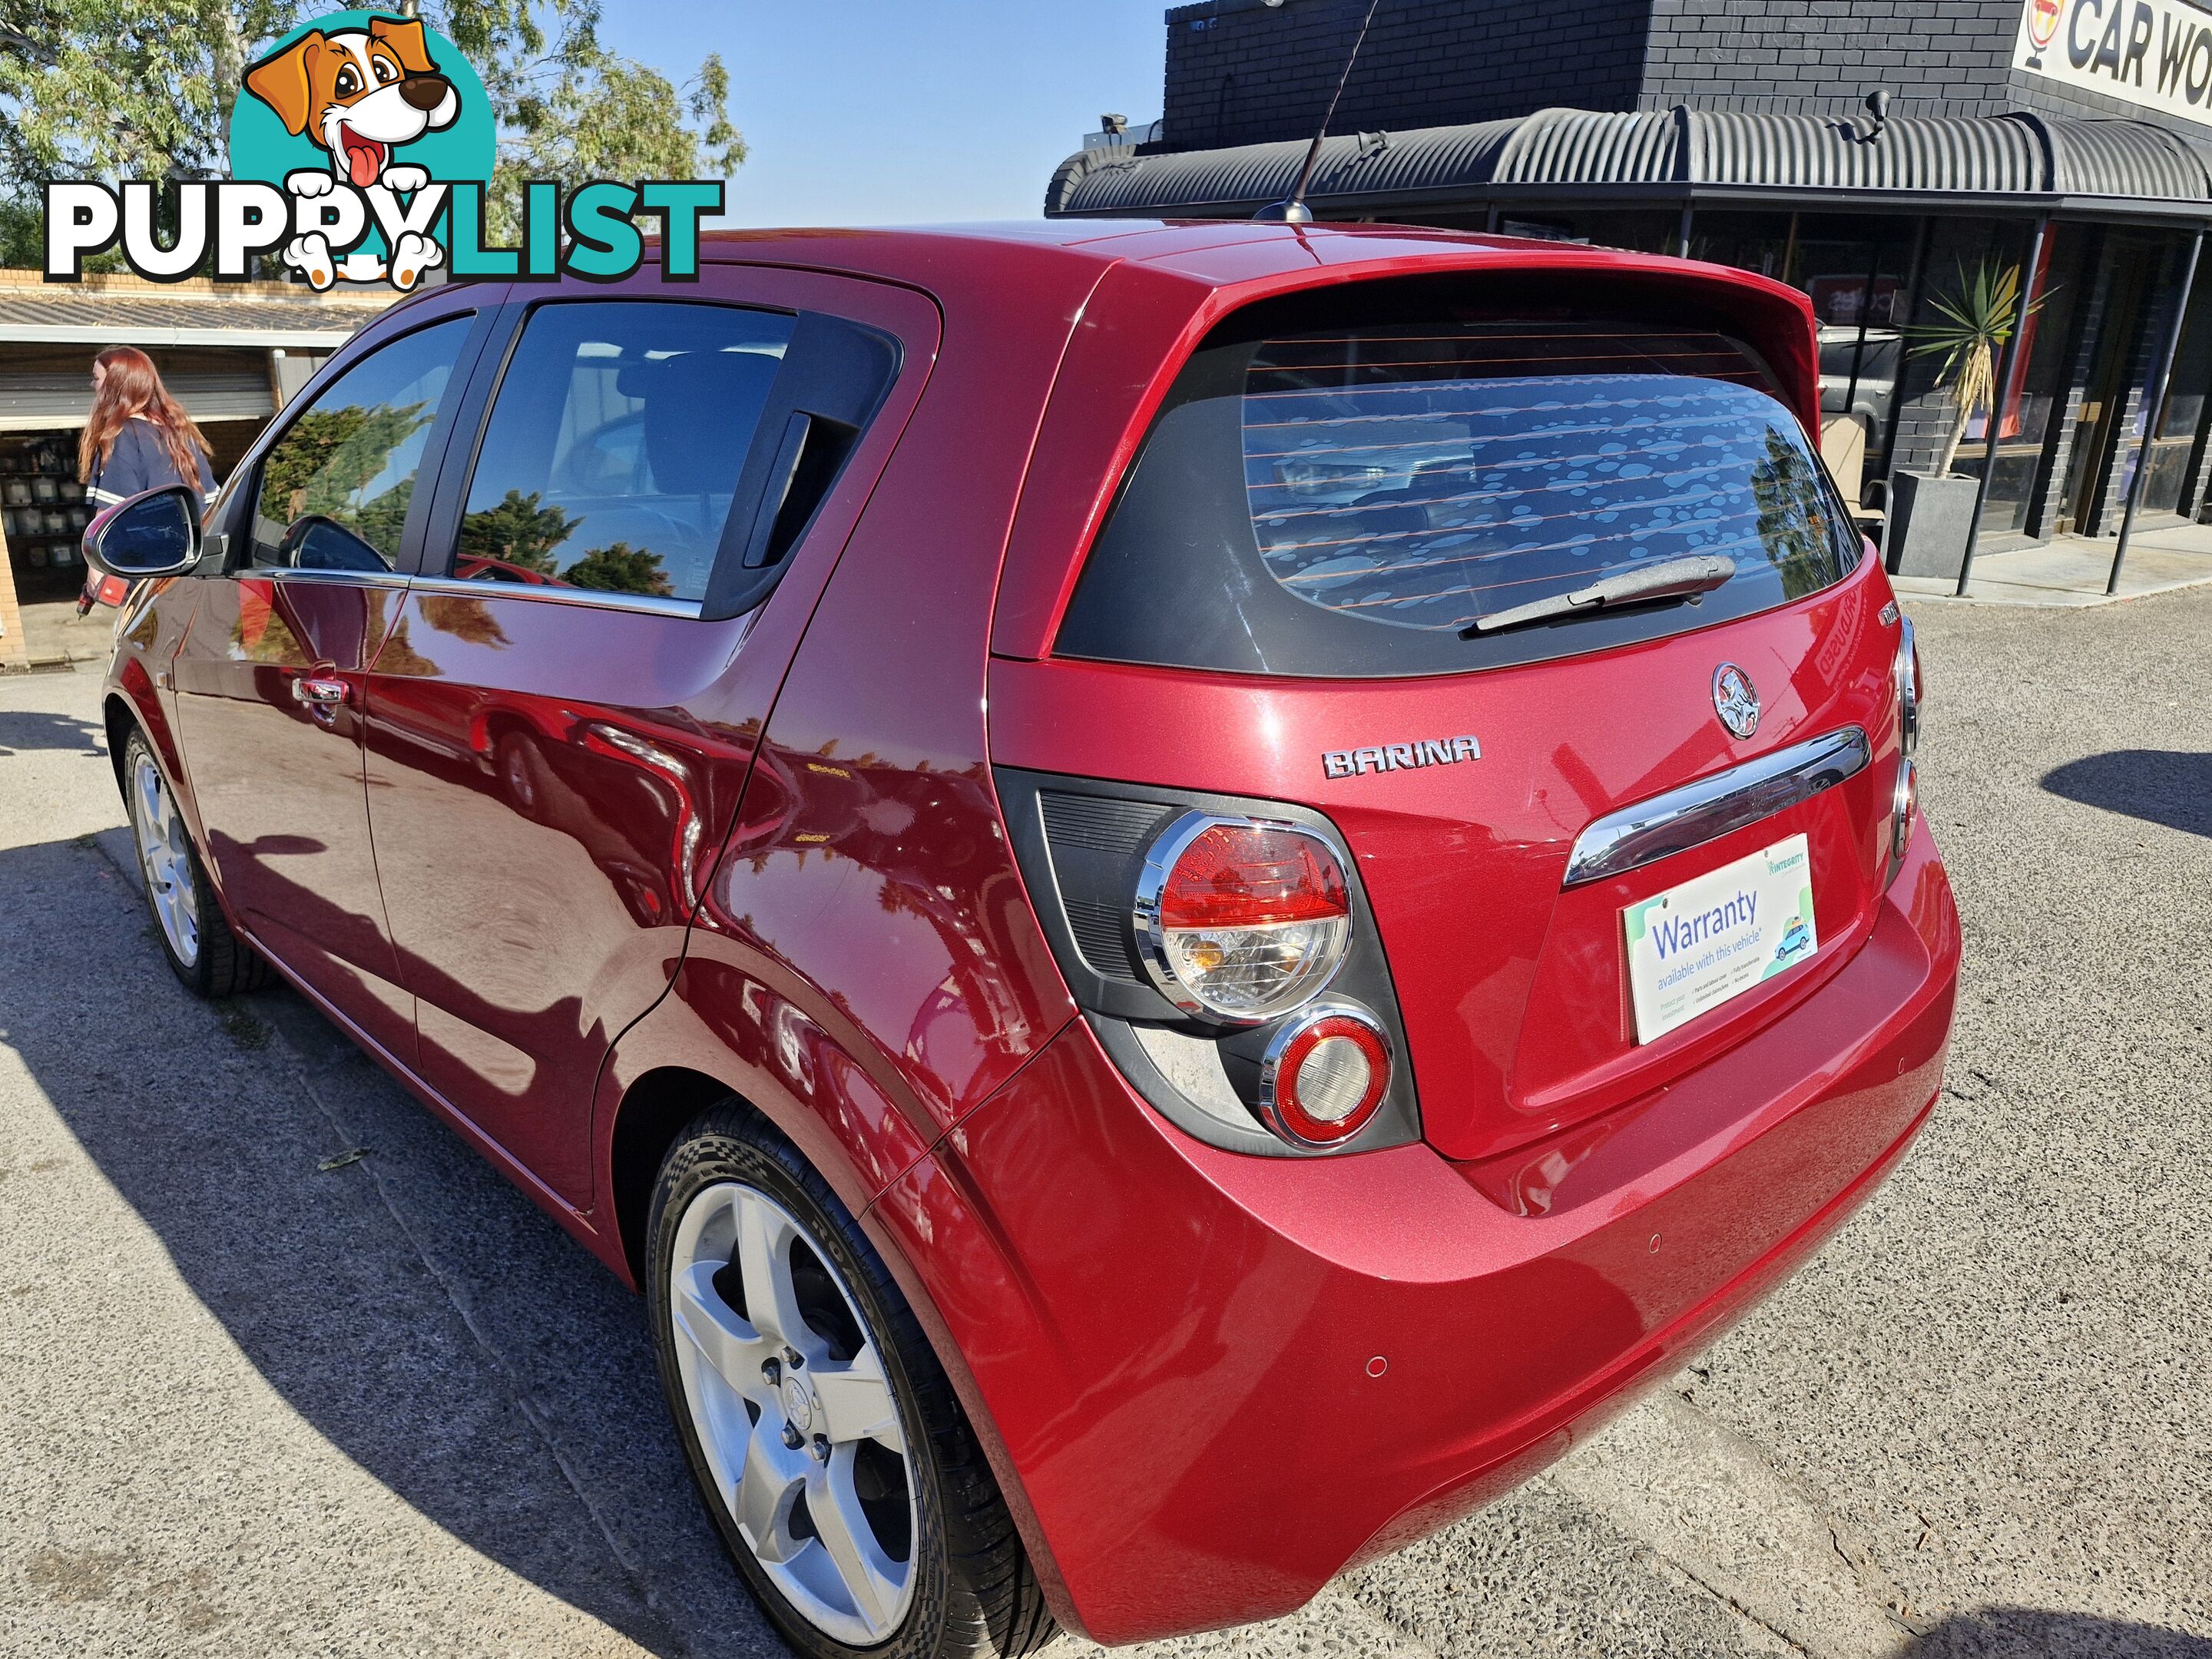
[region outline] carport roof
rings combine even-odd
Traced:
[[[1372,216],[1500,201],[1587,198],[1796,202],[1832,193],[1854,205],[1954,204],[2212,220],[2212,145],[2139,120],[2062,118],[2025,111],[1978,117],[1893,116],[1886,120],[1698,110],[1680,105],[1667,111],[1613,112],[1553,107],[1513,119],[1410,131],[1341,135],[1325,139],[1308,200],[1324,216]],[[1048,216],[1242,216],[1289,193],[1308,145],[1294,142],[1148,155],[1112,147],[1077,152],[1056,170],[1046,196]]]
[[[328,350],[341,343],[390,303],[390,294],[325,298],[290,296],[277,284],[231,285],[228,293],[205,281],[166,287],[133,278],[92,278],[83,285],[46,284],[33,274],[8,273],[17,280],[0,281],[0,343],[279,348]]]

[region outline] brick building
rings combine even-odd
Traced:
[[[1984,550],[2066,533],[2115,534],[2140,453],[2147,459],[2140,523],[2212,515],[2212,264],[2183,293],[2192,241],[2212,220],[2212,10],[2171,0],[1382,0],[1325,143],[1309,199],[1316,216],[1486,229],[1680,253],[1756,269],[1806,289],[1820,319],[1831,465],[1870,507],[1885,502],[1893,471],[1930,468],[1956,414],[1931,358],[1911,353],[1909,329],[1967,279],[2034,260],[2035,309],[2008,378],[1984,520]],[[1061,165],[1047,193],[1050,216],[1244,216],[1287,194],[1367,8],[1363,0],[1205,0],[1168,11],[1164,114],[1143,143],[1098,142]],[[2146,403],[2178,314],[2183,324],[2166,395],[2143,450]],[[1984,469],[1987,410],[1973,410],[1956,471]]]

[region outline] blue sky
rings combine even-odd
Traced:
[[[720,52],[731,75],[731,113],[750,145],[750,158],[731,182],[728,220],[740,225],[892,223],[984,218],[1036,218],[1052,169],[1108,110],[1148,121],[1160,113],[1165,0],[609,0],[601,25],[605,44],[684,81],[708,52]]]

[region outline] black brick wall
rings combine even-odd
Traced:
[[[1330,129],[1338,132],[1419,128],[1520,116],[1550,105],[1601,109],[1633,109],[1644,67],[1645,38],[1654,0],[1383,0]],[[1291,0],[1275,9],[1255,0],[1206,0],[1169,11],[1164,108],[1166,149],[1186,149],[1309,137],[1318,125],[1366,9],[1366,0]]]
[[[1710,109],[1841,115],[1856,112],[1869,89],[1887,88],[1895,114],[1994,114],[2010,108],[2083,117],[2126,115],[2203,137],[2204,127],[2090,93],[2076,93],[2010,67],[2020,0],[1383,0],[1331,131],[1403,130],[1521,116],[1551,105],[1601,110],[1664,109],[1680,102]],[[1206,0],[1168,11],[1164,149],[1184,149],[1307,137],[1319,121],[1365,8],[1365,0]]]
[[[1989,114],[2008,106],[2010,55],[2021,18],[2019,0],[1653,0],[1648,63],[1638,106],[1655,110],[1685,102],[1703,108],[1811,114],[1851,114],[1875,86],[1889,89],[1893,114]]]

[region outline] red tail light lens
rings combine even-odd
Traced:
[[[1379,1109],[1388,1090],[1391,1064],[1389,1044],[1382,1029],[1364,1012],[1345,1005],[1319,1008],[1285,1026],[1271,1043],[1261,1073],[1260,1106],[1263,1116],[1279,1136],[1297,1145],[1321,1147],[1340,1145],[1358,1133]]]
[[[1348,884],[1336,854],[1322,837],[1295,826],[1191,813],[1169,828],[1149,854],[1134,913],[1146,966],[1161,991],[1187,1012],[1234,1023],[1260,1023],[1295,1009],[1322,993],[1344,959],[1352,927]]]

